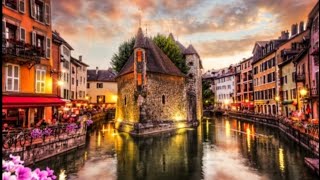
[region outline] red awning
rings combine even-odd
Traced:
[[[58,106],[62,106],[66,103],[64,101],[57,97],[39,97],[21,96],[3,96],[2,99],[2,108],[17,108],[36,107],[43,107]]]
[[[231,106],[240,107],[241,105],[241,103],[231,103]]]

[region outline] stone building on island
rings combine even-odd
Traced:
[[[116,79],[118,86],[118,93],[116,119],[115,126],[121,131],[129,132],[130,134],[137,135],[185,127],[190,127],[198,124],[198,120],[200,120],[202,115],[202,105],[197,93],[201,88],[189,87],[191,82],[196,86],[195,82],[199,83],[198,73],[201,81],[201,69],[196,75],[191,67],[187,76],[179,70],[175,65],[155,43],[149,38],[144,36],[141,28],[139,28],[134,45],[134,50],[127,62],[117,75]],[[191,45],[187,49],[180,45],[180,49],[184,48],[185,58],[191,62],[191,58],[197,58],[199,63],[188,63],[200,67],[201,62],[198,54]]]

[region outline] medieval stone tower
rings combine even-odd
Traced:
[[[170,32],[169,37],[179,46],[180,50],[184,57],[187,65],[189,68],[189,70],[187,74],[187,81],[186,88],[188,108],[188,118],[189,120],[194,119],[201,120],[203,111],[202,96],[202,68],[203,70],[202,62],[199,55],[195,49],[191,44],[186,48],[177,40],[175,40],[172,34]]]

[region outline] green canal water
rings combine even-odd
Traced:
[[[208,119],[204,119],[197,129],[181,129],[174,132],[168,133],[146,138],[134,138],[125,133],[120,133],[113,129],[113,124],[109,122],[105,122],[100,125],[95,126],[88,135],[86,147],[81,148],[36,164],[35,167],[44,167],[48,166],[54,169],[59,179],[104,180],[140,180],[144,179],[153,180],[167,180],[171,179],[184,180],[196,180],[200,179],[211,180],[263,180],[267,179],[274,180],[280,179],[301,180],[317,179],[316,175],[306,167],[303,161],[304,157],[312,157],[312,155],[305,151],[279,131],[263,126],[256,125],[252,123],[243,122],[225,117],[215,117]],[[255,136],[259,133],[259,137]]]

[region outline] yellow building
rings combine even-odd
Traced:
[[[282,115],[289,117],[291,111],[297,110],[298,101],[297,98],[296,72],[295,67],[293,60],[300,57],[303,50],[306,46],[303,41],[303,39],[306,39],[308,32],[303,30],[303,23],[299,23],[302,27],[300,28],[301,32],[292,37],[286,42],[279,46],[277,53],[281,56],[277,56],[277,60],[279,69],[278,73],[279,73],[280,86],[279,87],[279,92],[280,97],[279,110]]]
[[[87,70],[87,100],[88,98],[90,104],[92,105],[110,108],[114,108],[116,104],[117,100],[117,84],[114,78],[115,78],[116,74],[112,69],[104,70],[99,70],[98,67],[94,70]]]

